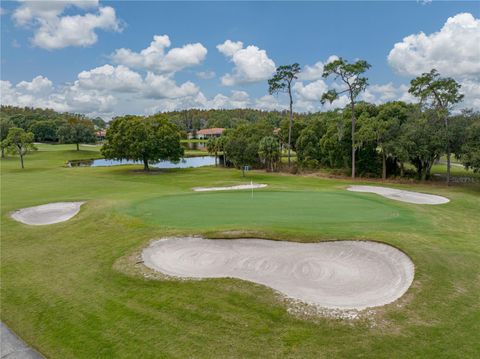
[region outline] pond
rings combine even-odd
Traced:
[[[157,163],[148,164],[152,167],[157,168],[167,169],[172,168],[190,168],[215,165],[215,156],[201,156],[199,157],[189,157],[181,159],[178,163],[173,162],[169,161],[161,161]],[[91,159],[89,160],[76,160],[68,161],[67,164],[68,167],[104,167],[122,165],[134,164],[143,165],[143,163],[139,161],[124,160],[122,161],[117,160],[95,159]]]
[[[207,149],[207,142],[182,142],[182,146],[187,150],[199,150],[206,151]]]

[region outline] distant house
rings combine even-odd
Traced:
[[[194,132],[189,133],[188,139],[208,139],[214,137],[220,137],[224,131],[226,129],[222,128],[207,128],[209,129],[204,129],[196,131],[196,133]]]
[[[100,140],[101,141],[105,139],[106,134],[106,130],[102,129],[104,130],[99,130],[95,132],[97,140]]]

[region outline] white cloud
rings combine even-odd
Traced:
[[[83,9],[96,8],[99,4],[99,0],[78,0],[46,1],[37,1],[33,0],[29,1],[23,0],[18,1],[22,4],[17,8],[16,8],[12,16],[15,21],[18,25],[28,25],[32,21],[38,21],[43,20],[54,21],[63,13],[66,8],[73,7],[77,7]]]
[[[465,96],[462,102],[459,107],[466,108],[471,108],[480,111],[480,82],[476,80],[470,79],[464,79],[461,83],[461,91]]]
[[[391,67],[400,74],[411,76],[417,76],[434,68],[438,70],[442,76],[451,76],[462,86],[459,91],[465,95],[464,101],[456,108],[469,108],[480,109],[480,19],[476,19],[471,13],[461,13],[447,19],[441,30],[428,35],[422,32],[405,37],[402,42],[396,43],[388,56],[388,61]],[[408,86],[402,85],[399,90],[401,94],[398,99],[411,102],[416,100],[408,92]]]
[[[145,114],[147,109],[157,104],[161,104],[173,109],[189,106],[201,107],[208,102],[205,98],[202,102],[202,95],[197,86],[189,81],[178,85],[172,77],[167,75],[158,75],[148,72],[144,78],[138,73],[124,66],[105,65],[86,71],[80,72],[73,83],[56,86],[46,77],[38,76],[30,81],[23,81],[14,86],[8,81],[1,81],[1,103],[6,105],[25,106],[48,108],[63,112],[67,111],[81,113],[91,116],[99,115],[106,118],[123,114]]]
[[[135,52],[130,49],[122,48],[115,51],[111,56],[112,60],[116,63],[135,68],[144,69],[160,73],[173,73],[183,69],[201,64],[207,55],[207,50],[201,43],[187,44],[180,48],[173,48],[166,52],[164,51],[172,45],[167,35],[155,35],[153,40],[148,47],[139,52]]]
[[[244,91],[237,91],[233,90],[230,97],[222,94],[217,94],[213,99],[209,101],[205,104],[208,108],[219,109],[245,108],[250,107],[250,101],[251,103],[250,97],[248,93]]]
[[[328,90],[328,87],[324,80],[319,79],[315,81],[311,82],[306,85],[302,82],[296,82],[293,87],[294,92],[296,93],[299,98],[305,101],[320,101],[324,93]]]
[[[422,32],[405,37],[401,42],[395,44],[388,56],[388,61],[391,67],[400,74],[414,76],[427,72],[434,68],[438,70],[443,76],[463,77],[472,76],[480,79],[480,20],[469,13],[460,13],[448,19],[440,31],[427,35]]]
[[[23,81],[22,81],[16,85],[17,89],[22,89],[29,92],[36,93],[41,93],[50,92],[52,89],[52,83],[48,78],[41,76],[36,76],[31,82]]]
[[[329,110],[346,107],[344,106],[348,104],[348,97],[344,95],[340,95],[338,99],[330,103],[321,104],[322,95],[328,91],[329,87],[340,91],[345,90],[343,86],[337,82],[333,82],[329,85],[327,85],[326,81],[322,78],[324,67],[327,64],[338,59],[337,55],[331,55],[325,62],[319,61],[309,67],[309,65],[305,66],[299,75],[299,81],[295,83],[293,87],[294,99],[294,110],[301,112],[313,112],[323,110]]]
[[[213,71],[200,71],[202,72],[197,72],[196,74],[198,78],[206,80],[211,79],[216,77],[216,73]]]
[[[260,49],[256,46],[250,45],[243,49],[243,42],[232,42],[231,40],[227,40],[222,44],[217,45],[217,49],[234,63],[235,66],[232,73],[224,75],[221,79],[222,85],[231,86],[238,84],[257,82],[269,79],[274,73],[276,69],[275,63],[268,56],[265,50]]]
[[[197,95],[199,91],[198,87],[190,81],[177,85],[174,79],[169,75],[157,75],[149,71],[144,78],[138,73],[122,65],[117,66],[105,65],[90,70],[79,73],[77,79],[74,84],[78,89],[85,90],[95,90],[106,94],[111,92],[126,93],[133,93],[135,98],[165,99],[166,98],[172,99],[193,96]]]
[[[271,111],[275,110],[280,111],[288,108],[288,105],[284,103],[280,103],[277,97],[276,97],[272,95],[265,95],[255,100],[255,108],[261,110]]]
[[[100,29],[114,31],[121,31],[120,21],[117,19],[115,11],[112,7],[99,7],[98,0],[71,0],[67,1],[21,1],[21,5],[15,10],[12,16],[17,25],[34,29],[34,35],[31,40],[33,45],[50,50],[64,48],[70,46],[89,46],[97,42],[98,38],[95,30]],[[65,10],[71,8],[76,8],[84,10],[91,9],[98,9],[97,13],[87,13],[83,15],[66,15],[62,16]]]
[[[230,40],[226,40],[223,44],[220,44],[216,46],[219,52],[228,57],[233,57],[236,52],[240,51],[243,47],[243,42],[239,41],[238,42],[234,42]]]
[[[105,66],[98,67],[88,71],[83,71],[79,73],[77,83],[79,87],[86,89],[101,89],[110,91],[127,92],[132,92],[140,90],[143,85],[141,76],[137,73],[122,65],[116,67],[109,65],[103,65]]]
[[[321,100],[323,94],[328,91],[329,87],[323,79],[317,79],[317,80],[309,82],[305,84],[301,81],[295,83],[293,87],[295,98],[295,110],[302,112],[313,112],[322,110],[326,110],[326,111],[345,107],[349,102],[347,95],[340,95],[339,98],[331,103],[328,102],[322,105]],[[333,83],[331,87],[335,88],[339,84]]]
[[[390,101],[396,100],[401,96],[401,91],[392,84],[394,83],[389,83],[382,85],[372,85],[366,88],[366,90],[360,95],[360,99],[364,101],[377,104]]]
[[[60,89],[60,91],[53,99],[60,103],[65,102],[72,111],[89,114],[96,113],[108,113],[116,110],[115,106],[119,103],[119,98],[110,93],[97,90],[86,90],[76,84],[65,89]]]
[[[199,91],[198,87],[192,82],[188,81],[179,86],[177,86],[175,82],[172,78],[165,75],[156,75],[153,73],[149,72],[145,79],[145,87],[144,96],[150,98],[168,98],[172,99],[193,96],[197,95]]]
[[[319,61],[313,65],[307,65],[303,68],[298,77],[299,80],[308,81],[316,80],[322,78],[324,67],[324,65],[330,62],[334,61],[338,59],[338,56],[334,55],[331,55],[327,60],[325,63],[321,61]]]
[[[2,105],[10,105],[23,107],[27,106],[31,107],[50,108],[60,111],[69,111],[69,106],[65,103],[64,98],[59,98],[58,94],[52,93],[50,88],[46,88],[46,86],[37,86],[39,82],[51,81],[46,78],[39,76],[43,79],[40,81],[33,79],[31,82],[23,81],[14,86],[8,81],[1,81],[1,101]],[[43,87],[46,91],[44,92],[38,91]]]

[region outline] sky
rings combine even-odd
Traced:
[[[352,61],[366,59],[372,66],[368,72],[369,86],[360,99],[374,103],[381,103],[394,100],[415,101],[408,93],[409,82],[414,77],[435,67],[443,76],[452,77],[461,84],[465,98],[460,107],[480,110],[480,2],[401,1],[305,2],[190,2],[67,0],[63,1],[1,1],[1,104],[52,108],[58,111],[78,112],[107,119],[124,114],[150,115],[157,112],[194,108],[256,108],[265,110],[284,109],[288,104],[286,94],[269,95],[267,82],[278,66],[298,62],[303,69],[293,87],[294,109],[300,112],[326,110],[345,106],[347,99],[343,96],[331,104],[322,105],[319,98],[330,88],[343,89],[335,79],[322,79],[323,65],[339,57]]]

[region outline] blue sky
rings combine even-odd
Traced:
[[[272,66],[297,62],[303,67],[325,62],[332,54],[350,60],[365,59],[373,65],[368,75],[373,88],[367,99],[377,102],[397,98],[408,99],[404,89],[412,77],[426,69],[421,63],[439,64],[445,76],[453,76],[476,95],[479,88],[479,71],[471,59],[480,54],[479,27],[480,6],[478,2],[433,2],[426,4],[414,2],[165,2],[101,1],[89,0],[90,4],[84,7],[70,6],[57,10],[53,16],[17,2],[2,2],[1,43],[1,57],[2,103],[46,106],[108,117],[124,113],[145,113],[187,107],[236,107],[283,108],[284,97],[265,98],[266,103],[257,100],[267,95],[267,78]],[[199,44],[196,62],[171,71],[133,64],[133,58],[112,60],[112,55],[118,48],[130,49],[130,56],[150,46],[154,35],[167,35],[171,46],[164,46],[164,52],[190,44]],[[99,85],[76,83],[79,73],[106,65],[127,67],[129,73],[120,82],[137,74],[146,82],[148,72],[160,87],[165,86],[165,91],[154,91],[139,84],[131,89],[103,88]],[[68,30],[55,28],[63,17],[98,15],[102,8],[113,8],[114,18],[98,20],[101,25],[92,25],[91,32],[97,36],[95,41],[78,38],[68,33],[60,40],[56,34]],[[322,109],[316,99],[326,86],[335,85],[312,75],[298,86],[295,93],[301,111]],[[252,44],[256,48],[236,63],[233,57],[220,52],[216,47],[227,40],[243,43],[243,49]],[[422,31],[427,38],[416,38],[407,50],[397,49],[392,59],[387,58],[395,45],[411,34],[417,36]],[[469,14],[472,18],[463,16],[442,32],[447,20],[460,14]],[[84,104],[74,98],[97,99],[104,97],[102,104]],[[470,43],[470,54],[460,55],[453,50]],[[21,20],[17,14],[22,7],[34,14]],[[225,85],[221,79],[226,74],[233,74],[233,84]],[[34,91],[33,79],[39,76],[42,81],[37,81],[45,90]],[[178,86],[178,96],[166,93],[169,86]],[[478,102],[467,96],[465,106],[476,107]],[[257,54],[264,67],[255,70]],[[459,61],[465,69],[450,71]],[[202,79],[199,72],[208,73],[212,78]],[[42,30],[49,36],[48,43],[42,39]],[[41,28],[41,22],[49,22],[47,28]],[[48,9],[49,3],[44,2],[42,10]],[[416,46],[425,47],[422,51],[415,50]],[[207,50],[204,56],[200,46]],[[382,97],[382,91],[391,95]],[[184,83],[192,84],[180,89]],[[23,81],[31,84],[17,85]]]

